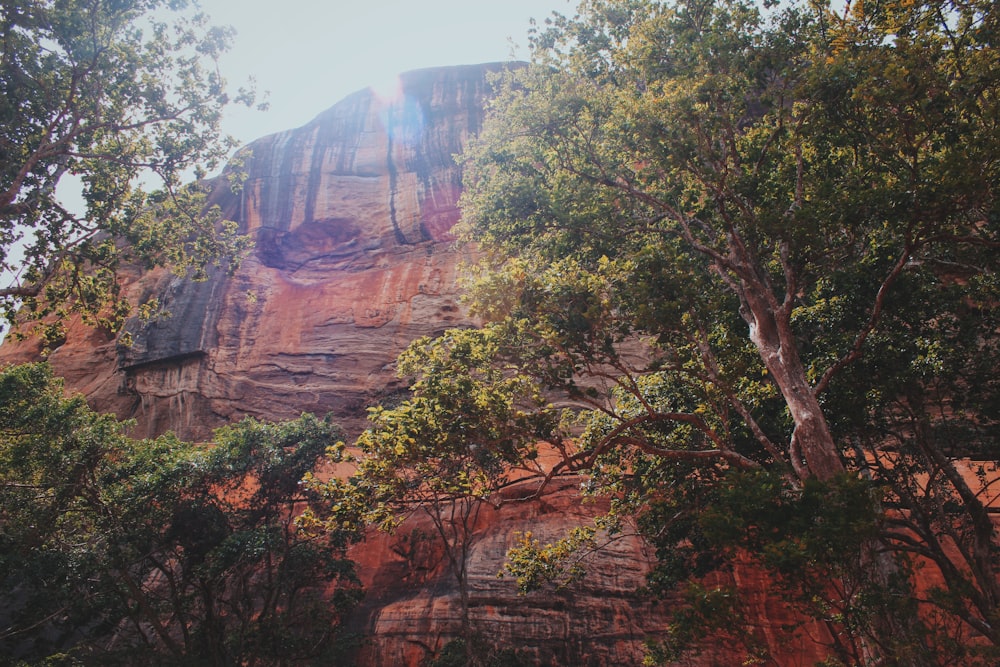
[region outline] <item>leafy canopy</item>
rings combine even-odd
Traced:
[[[230,102],[253,104],[253,90],[242,90],[232,98],[215,65],[232,38],[232,30],[210,26],[204,14],[190,12],[187,0],[13,0],[0,7],[0,269],[8,279],[1,292],[4,317],[12,323],[18,308],[28,320],[79,312],[92,322],[116,329],[130,309],[118,287],[117,272],[125,261],[136,261],[142,268],[167,264],[200,277],[212,263],[236,264],[248,243],[216,208],[206,208],[204,185],[181,183],[217,167],[235,145],[218,130],[222,111]],[[69,205],[78,187],[83,203]]]
[[[168,436],[135,442],[124,434],[125,424],[91,411],[81,397],[66,398],[46,365],[25,365],[0,371],[0,591],[2,626],[0,646],[7,657],[33,663],[64,660],[77,664],[190,664],[223,665],[311,664],[338,659],[353,646],[341,625],[361,593],[345,548],[356,535],[343,529],[311,534],[294,526],[299,507],[317,498],[301,488],[300,480],[342,435],[335,425],[308,416],[278,425],[247,420],[218,431],[214,447],[197,447]]]
[[[535,380],[568,413],[538,438],[564,445],[562,469],[590,468],[596,490],[615,494],[659,546],[665,581],[703,572],[739,545],[765,566],[806,586],[824,571],[832,584],[805,599],[804,611],[827,624],[830,655],[849,664],[867,654],[903,664],[990,658],[976,646],[998,645],[997,542],[980,486],[995,473],[997,384],[986,369],[996,367],[1000,160],[998,18],[994,2],[854,2],[845,9],[818,3],[583,1],[574,17],[555,16],[533,34],[533,63],[501,80],[485,129],[464,156],[467,189],[462,200],[466,238],[480,243],[488,260],[471,287],[474,311],[492,326],[517,332],[517,343],[500,360]],[[815,512],[814,498],[825,498],[852,516],[831,535],[842,535],[847,558],[822,550],[825,537],[808,526],[828,519]],[[729,487],[743,489],[757,511],[740,530],[720,530]],[[917,566],[932,568],[945,584],[925,598],[913,594],[907,572]],[[962,460],[971,454],[988,460],[980,465]]]

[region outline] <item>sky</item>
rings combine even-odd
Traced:
[[[532,17],[540,23],[554,11],[572,15],[577,3],[571,0],[198,0],[214,24],[233,26],[237,32],[232,49],[221,60],[221,70],[234,89],[253,75],[259,92],[269,91],[269,111],[259,112],[242,109],[230,111],[223,128],[244,144],[271,133],[298,127],[350,94],[367,87],[387,88],[397,73],[414,69],[528,58],[527,35]]]

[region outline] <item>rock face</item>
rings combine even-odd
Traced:
[[[352,432],[363,424],[364,407],[399,388],[391,364],[409,341],[464,322],[456,297],[456,267],[465,254],[453,248],[450,230],[457,221],[461,176],[454,159],[482,120],[488,73],[502,68],[498,64],[419,71],[401,75],[398,91],[386,99],[367,89],[350,96],[302,127],[253,142],[243,192],[233,196],[226,180],[220,178],[212,199],[256,241],[255,249],[236,275],[195,283],[164,272],[142,276],[130,289],[139,301],[155,295],[170,315],[147,324],[130,323],[135,344],[121,349],[99,333],[73,328],[67,341],[48,358],[71,390],[84,392],[95,408],[137,420],[137,437],[172,430],[186,440],[207,440],[214,428],[247,414],[271,419],[292,418],[303,412],[332,413]],[[36,357],[39,350],[30,345],[4,345],[1,361],[25,361]]]
[[[170,315],[149,323],[129,322],[132,346],[119,346],[103,332],[71,325],[66,342],[48,356],[70,391],[85,393],[94,408],[136,420],[135,436],[152,436],[171,429],[185,440],[207,440],[216,427],[248,415],[274,420],[330,412],[353,435],[364,426],[365,407],[404,389],[394,372],[394,359],[411,340],[468,322],[458,303],[457,266],[471,251],[455,249],[450,229],[457,223],[461,176],[455,157],[482,122],[488,74],[503,67],[498,64],[419,71],[402,75],[397,93],[385,99],[366,89],[350,96],[302,127],[251,143],[243,191],[233,196],[226,180],[220,178],[211,200],[255,239],[255,248],[235,276],[215,274],[206,282],[192,282],[162,271],[138,276],[128,288],[134,301],[156,297]],[[496,578],[507,549],[516,543],[518,531],[532,530],[539,539],[556,539],[597,510],[576,500],[575,481],[555,486],[541,500],[484,510],[470,553],[470,615],[475,628],[512,644],[535,664],[590,665],[640,664],[646,633],[664,625],[664,617],[634,595],[651,561],[636,540],[618,542],[596,565],[586,584],[570,592],[518,597],[514,580]],[[367,638],[357,662],[361,665],[417,665],[458,635],[462,625],[457,585],[437,541],[413,538],[433,531],[416,518],[392,536],[376,533],[353,551],[368,593],[356,627]],[[24,342],[0,347],[0,363],[36,360],[41,352],[36,343]]]
[[[569,528],[587,522],[601,506],[581,506],[578,496],[579,478],[555,483],[538,502],[506,502],[496,509],[485,505],[476,524],[475,538],[469,550],[469,618],[472,629],[517,652],[524,665],[639,665],[642,660],[644,638],[662,631],[665,621],[663,610],[636,594],[637,582],[642,582],[651,561],[639,540],[631,537],[611,543],[606,551],[588,563],[587,577],[569,590],[547,590],[519,596],[512,578],[498,578],[507,550],[517,545],[520,532],[529,531],[543,543],[564,537]],[[458,638],[462,625],[458,586],[430,520],[418,512],[392,535],[376,534],[351,555],[358,563],[367,591],[363,627],[357,628],[370,639],[363,645],[358,663],[366,665],[420,665],[452,639]],[[530,489],[511,488],[508,496],[527,495]]]
[[[274,420],[332,412],[352,435],[364,426],[365,407],[403,390],[392,368],[397,354],[413,339],[468,322],[458,303],[457,267],[471,252],[454,248],[450,231],[459,218],[460,171],[453,158],[479,128],[488,91],[487,75],[503,67],[496,64],[420,71],[402,75],[397,93],[385,99],[368,90],[349,96],[305,126],[253,142],[243,191],[235,196],[221,178],[211,198],[257,242],[254,251],[234,276],[218,275],[198,284],[161,271],[138,276],[129,287],[132,298],[140,302],[155,296],[171,315],[148,323],[129,323],[134,345],[122,348],[103,332],[71,325],[66,342],[48,356],[70,391],[84,393],[96,409],[136,420],[135,437],[172,430],[185,440],[206,441],[214,428],[248,415]],[[496,578],[506,552],[526,530],[543,542],[557,539],[601,509],[580,503],[576,491],[580,480],[565,480],[532,502],[513,502],[483,511],[469,555],[471,626],[517,649],[530,665],[636,665],[642,662],[644,638],[664,634],[667,610],[635,596],[653,559],[637,538],[619,539],[590,563],[586,579],[571,590],[518,597],[513,580]],[[369,638],[361,649],[358,665],[417,665],[457,635],[461,627],[458,587],[439,545],[413,536],[431,534],[433,528],[416,517],[393,536],[375,534],[353,551],[369,594],[356,628]],[[781,665],[813,664],[816,645],[775,631],[790,620],[762,604],[760,631]],[[36,342],[7,343],[0,350],[0,363],[37,360],[41,352]],[[734,654],[710,645],[691,665],[733,665]],[[767,582],[749,572],[740,586],[764,600]]]
[[[586,575],[563,590],[550,588],[519,596],[514,579],[498,577],[509,551],[528,532],[543,545],[565,537],[572,528],[586,524],[609,507],[607,501],[580,503],[580,478],[561,478],[550,484],[539,498],[528,502],[515,500],[532,495],[536,482],[529,481],[505,489],[498,507],[484,506],[475,526],[474,537],[467,553],[469,567],[469,627],[501,646],[515,649],[520,665],[606,667],[644,664],[645,642],[665,639],[671,609],[684,604],[679,597],[653,600],[638,593],[655,561],[654,550],[627,529],[612,539],[599,536],[600,549],[582,560]],[[365,637],[357,665],[420,667],[460,634],[462,625],[459,589],[443,547],[428,516],[417,512],[392,534],[374,533],[349,554],[358,564],[367,595],[354,629]],[[789,606],[771,592],[772,582],[756,567],[738,560],[731,571],[712,574],[706,583],[738,590],[749,622],[745,626],[726,629],[699,642],[698,649],[674,664],[689,667],[723,667],[749,663],[743,640],[766,649],[770,666],[799,667],[823,662],[825,628],[796,616]]]

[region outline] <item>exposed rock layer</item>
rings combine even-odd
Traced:
[[[476,526],[476,538],[469,551],[469,615],[472,628],[504,646],[515,648],[524,664],[549,665],[640,665],[644,638],[663,629],[664,611],[637,595],[636,586],[648,572],[650,559],[639,540],[630,537],[613,542],[598,558],[590,559],[587,577],[569,590],[548,590],[524,596],[517,595],[515,580],[498,577],[508,549],[517,545],[520,532],[531,531],[534,538],[544,541],[559,539],[572,527],[587,522],[602,507],[579,504],[577,479],[554,484],[540,501],[503,503],[498,510],[485,505]],[[430,520],[418,512],[392,535],[377,534],[353,552],[370,594],[365,603],[367,626],[360,629],[375,640],[365,643],[359,661],[367,665],[418,665],[458,636],[462,625],[457,583]],[[531,489],[514,487],[509,496],[528,495]],[[401,583],[408,593],[399,595]]]

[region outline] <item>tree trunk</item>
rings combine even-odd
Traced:
[[[750,338],[756,347],[769,373],[782,395],[794,425],[788,451],[792,466],[799,478],[815,477],[821,480],[829,480],[845,470],[822,409],[807,379],[805,369],[798,352],[796,341],[786,314],[778,311],[760,292],[767,288],[762,285],[744,285],[741,296],[744,306],[740,312],[750,328]]]
[[[789,453],[792,465],[801,480],[812,477],[827,481],[844,472],[845,467],[819,402],[807,379],[788,318],[772,309],[763,309],[759,316],[754,311],[750,335],[774,381],[780,390],[795,425],[789,444]],[[932,667],[934,661],[929,651],[922,647],[926,634],[920,619],[905,609],[883,606],[874,609],[870,623],[870,636],[863,632],[856,635],[869,664],[903,665],[910,667]],[[898,564],[877,539],[863,545],[858,557],[870,565],[870,575],[879,589],[889,591],[908,583],[901,580]],[[906,655],[896,656],[898,647],[903,647]]]

